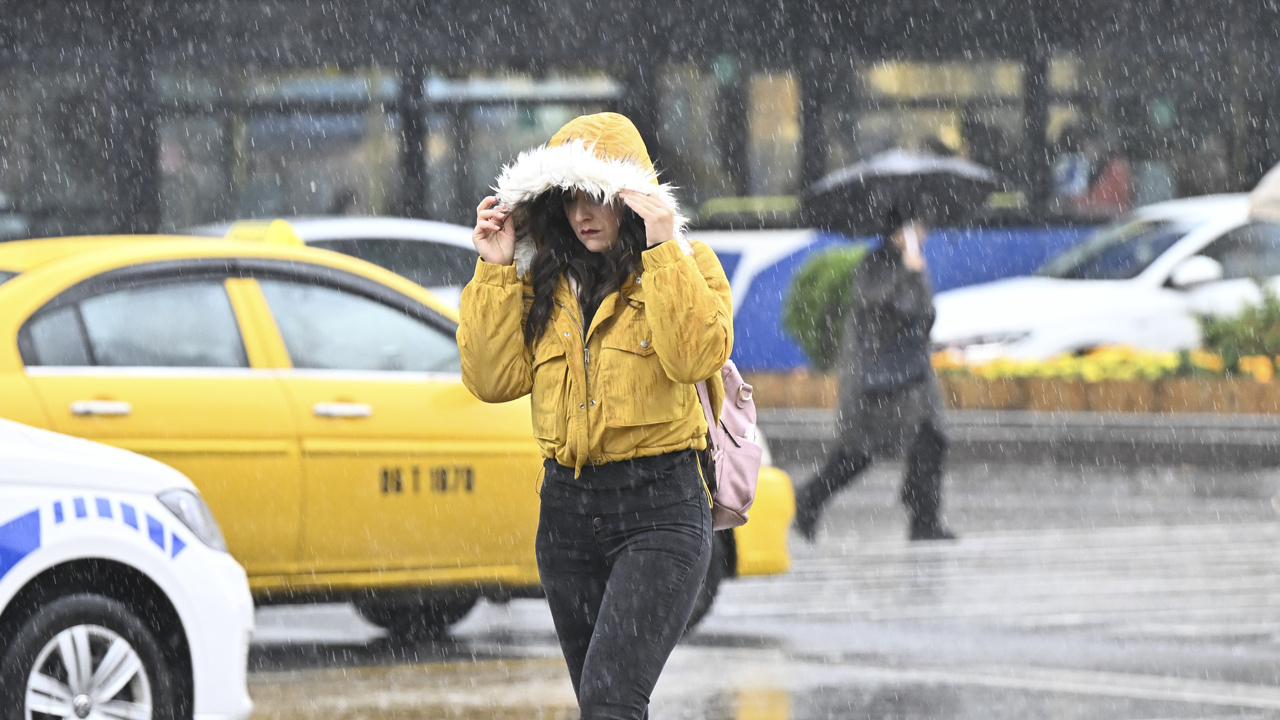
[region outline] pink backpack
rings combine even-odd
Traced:
[[[732,360],[727,360],[720,370],[725,394],[719,425],[715,424],[705,380],[697,384],[699,395],[709,429],[709,452],[712,468],[713,529],[720,530],[741,526],[748,521],[748,511],[753,503],[763,452],[756,431],[756,411],[752,396],[752,386],[745,382]]]

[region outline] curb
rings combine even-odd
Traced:
[[[1012,411],[949,411],[944,412],[952,460],[981,462],[998,461],[1048,462],[1116,466],[1183,465],[1236,468],[1280,467],[1280,415],[1056,412]],[[836,441],[835,411],[823,408],[759,408],[758,424],[767,439],[776,463],[805,463],[821,459]]]

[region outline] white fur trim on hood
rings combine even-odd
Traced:
[[[672,186],[668,184],[655,184],[652,172],[636,163],[620,159],[603,158],[596,155],[591,147],[580,139],[554,147],[542,146],[521,153],[513,163],[504,167],[494,189],[500,202],[512,209],[554,189],[578,189],[593,197],[614,200],[623,189],[661,196],[673,210],[675,223],[675,239],[688,256],[693,251],[684,234],[689,220],[681,212]],[[516,242],[515,261],[518,276],[525,277],[529,271],[537,248],[533,238],[521,232]]]

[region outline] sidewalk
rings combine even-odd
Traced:
[[[1280,415],[1162,413],[1052,413],[1021,411],[945,411],[952,460],[1086,463],[1117,466],[1182,465],[1233,468],[1280,467]],[[776,464],[782,465],[822,456],[835,440],[835,411],[824,408],[759,408],[758,422],[769,443]]]

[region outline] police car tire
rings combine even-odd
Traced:
[[[718,531],[713,534],[711,561],[705,578],[699,589],[691,616],[686,626],[685,633],[691,632],[708,614],[718,593],[719,587],[723,579],[731,574],[731,555],[730,540],[727,534],[733,531]]]
[[[128,642],[141,661],[146,673],[152,697],[152,720],[176,720],[178,713],[174,675],[165,661],[163,652],[155,633],[123,603],[98,594],[75,594],[65,596],[43,605],[20,627],[0,659],[0,717],[4,720],[25,720],[25,697],[29,676],[40,653],[59,633],[79,625],[99,626],[111,631]]]
[[[390,639],[411,641],[435,639],[445,634],[450,626],[459,621],[468,614],[478,601],[478,596],[460,595],[456,597],[435,598],[418,602],[399,602],[375,598],[356,602],[355,606],[358,612],[365,620],[386,630]]]

